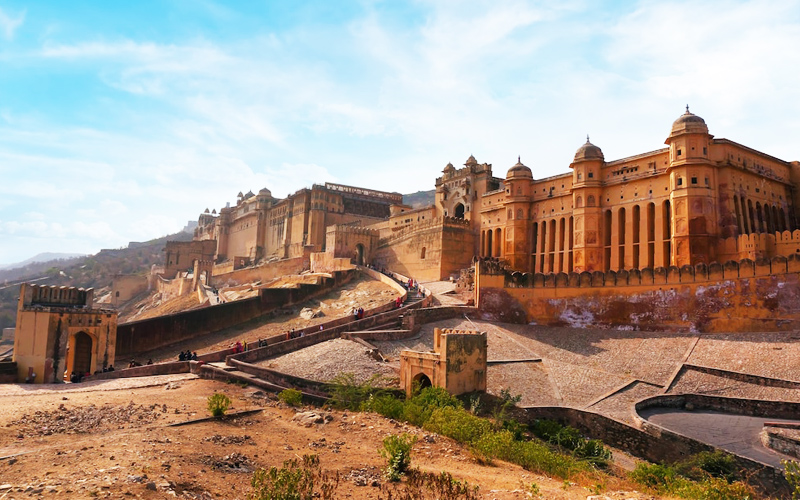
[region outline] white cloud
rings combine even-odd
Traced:
[[[24,11],[15,17],[13,17],[0,8],[0,31],[7,40],[13,39],[16,31],[23,23],[25,19],[25,13]]]
[[[20,222],[3,226],[6,233],[103,235],[110,240],[98,246],[115,246],[177,230],[207,207],[220,209],[238,193],[268,187],[277,198],[325,180],[404,193],[431,188],[445,163],[461,164],[471,154],[494,165],[494,174],[502,177],[520,153],[537,178],[564,172],[587,131],[611,160],[661,147],[670,125],[687,102],[709,122],[710,131],[790,160],[799,156],[786,138],[800,134],[800,89],[794,85],[800,65],[800,32],[796,0],[734,2],[729,0],[641,2],[619,14],[580,0],[551,6],[519,1],[470,3],[441,1],[413,5],[423,15],[404,25],[377,7],[346,25],[320,29],[300,26],[224,42],[209,37],[164,44],[141,40],[48,41],[38,53],[38,63],[92,76],[110,89],[93,109],[80,110],[91,126],[59,125],[5,103],[0,116],[0,174],[16,181],[0,186],[0,206]],[[75,226],[69,216],[81,218],[84,230]]]

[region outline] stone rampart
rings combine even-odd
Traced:
[[[800,254],[792,254],[787,258],[780,256],[768,259],[732,261],[692,266],[585,273],[533,274],[510,271],[497,261],[481,262],[476,282],[478,307],[485,318],[512,322],[557,325],[614,327],[620,326],[647,329],[676,329],[706,332],[721,331],[767,331],[800,328]]]
[[[131,357],[147,351],[185,341],[264,316],[288,305],[302,302],[317,295],[325,293],[351,280],[354,272],[334,273],[332,278],[322,280],[320,285],[301,284],[293,288],[261,289],[258,297],[220,304],[213,306],[119,325],[117,331],[117,357]]]
[[[259,281],[263,282],[283,276],[297,274],[310,268],[310,257],[307,255],[304,256],[280,260],[257,266],[238,269],[223,273],[219,273],[220,270],[215,266],[215,274],[212,278],[210,283],[217,287],[228,286],[244,283],[251,283]]]
[[[287,374],[281,372],[239,361],[235,359],[231,359],[228,364],[236,369],[285,388],[295,388],[307,393],[323,396],[328,396],[325,383]]]
[[[603,271],[575,273],[523,273],[506,268],[502,262],[486,260],[480,262],[482,276],[504,276],[504,288],[586,288],[681,284],[686,283],[715,282],[749,277],[779,275],[800,272],[800,254],[792,253],[789,257],[777,256],[770,259],[742,259],[738,261],[728,261],[723,264],[719,263],[677,266],[611,271]]]
[[[549,419],[574,427],[593,438],[600,439],[606,444],[623,450],[639,458],[653,462],[673,462],[683,460],[692,455],[705,451],[715,451],[714,447],[696,440],[651,424],[647,430],[638,429],[594,412],[572,408],[560,407],[529,407],[523,409],[523,419],[530,423],[537,419]],[[738,466],[752,475],[748,478],[765,491],[771,493],[785,493],[788,489],[788,485],[781,471],[768,465],[735,455]]]
[[[428,220],[418,222],[412,225],[405,226],[388,237],[380,239],[378,245],[381,247],[391,245],[396,243],[415,234],[441,228],[470,229],[471,225],[469,220],[443,216]]]
[[[800,412],[800,402],[772,401],[734,398],[701,394],[681,394],[675,395],[669,394],[650,397],[636,403],[635,408],[637,414],[642,410],[655,407],[666,408],[683,408],[690,407],[696,410],[707,410],[749,416],[775,418],[796,419]],[[655,425],[642,420],[642,426]]]
[[[190,372],[190,361],[174,361],[172,362],[158,363],[154,364],[122,369],[118,367],[113,371],[94,374],[84,377],[84,381],[138,377],[186,373]]]

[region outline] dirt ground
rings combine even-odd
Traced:
[[[173,378],[140,380],[139,384],[158,384],[145,387],[131,387],[132,381],[107,381],[75,391],[68,386],[10,386],[0,397],[0,499],[35,498],[156,498],[245,499],[249,491],[252,471],[261,467],[280,466],[284,460],[299,458],[306,454],[318,454],[322,468],[339,473],[341,479],[334,498],[370,499],[385,498],[387,484],[380,473],[384,463],[377,451],[384,436],[406,432],[420,435],[413,451],[412,465],[428,472],[448,471],[456,478],[480,487],[481,498],[502,500],[530,498],[521,488],[534,482],[539,486],[542,498],[583,500],[592,495],[591,484],[578,485],[539,476],[509,464],[479,465],[467,450],[448,439],[371,414],[331,411],[331,422],[306,427],[291,420],[297,411],[320,410],[313,408],[295,410],[275,401],[274,397],[253,388],[194,378],[177,381]],[[262,410],[251,415],[174,426],[170,425],[208,416],[207,397],[216,391],[224,393],[234,402],[231,411]],[[603,494],[612,499],[644,499],[653,497],[635,492],[628,484],[608,484]]]

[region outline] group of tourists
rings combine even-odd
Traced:
[[[178,357],[179,362],[180,361],[196,361],[198,360],[197,353],[189,350],[185,352],[181,351]]]
[[[361,307],[357,308],[354,308],[353,311],[354,320],[359,320],[364,318],[364,309]]]
[[[291,330],[287,330],[286,333],[286,340],[288,340],[303,337],[305,336],[305,331],[303,330],[299,331],[301,332],[296,332],[294,328],[291,328]]]

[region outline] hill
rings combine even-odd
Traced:
[[[48,252],[35,255],[35,256],[20,262],[10,264],[0,265],[0,270],[13,269],[23,267],[30,264],[48,262],[59,260],[66,260],[85,256],[85,254],[69,253],[57,253]]]
[[[435,201],[435,190],[430,190],[426,191],[420,191],[413,193],[403,195],[403,203],[411,206],[414,208],[422,208],[428,206],[433,205]]]
[[[181,232],[145,242],[131,242],[126,248],[116,249],[104,249],[94,255],[52,260],[45,262],[32,262],[18,268],[0,270],[0,328],[13,327],[15,323],[16,311],[20,283],[30,281],[42,285],[68,286],[99,289],[111,285],[114,276],[120,274],[147,274],[152,265],[163,265],[163,249],[167,241],[190,241],[193,235]]]

